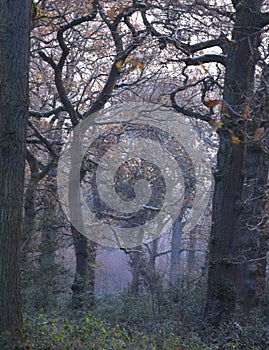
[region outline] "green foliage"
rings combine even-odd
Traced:
[[[203,323],[201,311],[205,300],[204,287],[202,283],[196,284],[187,280],[178,282],[178,288],[161,289],[153,292],[145,292],[140,295],[134,295],[128,289],[120,295],[107,295],[97,300],[95,306],[90,312],[80,311],[75,314],[66,308],[62,310],[56,310],[51,314],[39,314],[35,317],[25,316],[25,327],[26,341],[29,349],[48,350],[77,350],[81,349],[116,350],[128,349],[133,350],[247,350],[264,350],[268,348],[269,342],[269,334],[265,320],[259,315],[253,314],[245,325],[239,325],[244,320],[231,320],[225,323],[217,330]]]

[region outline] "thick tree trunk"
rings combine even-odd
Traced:
[[[219,130],[220,142],[217,160],[217,167],[215,175],[215,185],[213,199],[213,212],[209,261],[208,290],[206,310],[206,317],[212,324],[217,325],[225,318],[230,316],[234,313],[236,301],[236,278],[237,266],[233,263],[237,258],[238,236],[240,232],[240,216],[243,208],[242,197],[246,149],[245,136],[245,128],[243,118],[244,112],[253,94],[253,87],[255,67],[259,42],[260,13],[262,1],[243,1],[236,9],[236,18],[233,33],[233,39],[237,44],[230,47],[228,53],[226,69],[224,95],[225,111],[230,117],[223,117],[223,127]],[[240,144],[232,144],[231,139],[231,134],[239,138]]]
[[[260,84],[255,95],[252,105],[252,110],[253,118],[248,127],[248,135],[253,141],[248,141],[245,166],[245,178],[242,197],[243,208],[241,216],[239,241],[238,248],[238,261],[237,286],[239,303],[245,316],[248,317],[251,310],[257,306],[263,298],[266,288],[266,258],[268,247],[268,234],[265,226],[267,218],[265,212],[266,202],[268,197],[267,192],[269,158],[268,155],[268,142],[269,98],[269,66],[265,65],[263,71]],[[257,129],[264,130],[264,134],[258,139],[254,137],[255,133]]]
[[[22,225],[22,216],[24,185],[25,153],[27,120],[28,102],[28,83],[30,14],[31,0],[19,0],[15,1],[2,0],[0,8],[0,258],[0,349],[12,349],[21,342],[22,332],[22,321],[20,295],[20,249]],[[7,345],[3,336],[5,332],[9,333]]]

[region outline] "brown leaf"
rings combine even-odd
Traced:
[[[120,3],[118,7],[118,12],[121,13],[124,11],[124,8],[122,3]]]
[[[250,108],[250,104],[248,103],[245,108],[245,109],[244,113],[242,117],[243,121],[246,121],[247,118],[249,113]]]
[[[111,7],[107,12],[108,19],[109,18],[112,22],[114,19],[116,14],[115,7]]]
[[[254,139],[257,140],[264,134],[265,129],[264,127],[261,127],[257,128],[254,134]]]
[[[217,99],[213,99],[215,100],[208,100],[204,102],[204,105],[209,108],[215,107],[215,106],[219,104],[220,101]]]
[[[239,137],[235,136],[237,135],[232,135],[231,138],[232,143],[236,145],[240,143],[240,141]]]

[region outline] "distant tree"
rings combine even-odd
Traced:
[[[0,157],[0,278],[0,349],[13,349],[21,343],[22,337],[22,320],[20,294],[20,249],[22,226],[24,179],[26,134],[28,107],[28,81],[29,59],[29,39],[31,0],[20,0],[14,1],[2,0],[0,7],[0,21],[1,25],[0,38]]]

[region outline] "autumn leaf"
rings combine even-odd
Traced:
[[[236,145],[240,143],[240,141],[239,137],[238,137],[235,135],[231,135],[231,139],[232,143]]]
[[[245,108],[245,110],[243,116],[242,115],[243,121],[246,121],[247,118],[249,113],[250,108],[250,104],[248,103]]]
[[[121,59],[119,62],[118,60],[115,64],[116,68],[119,69],[122,67],[123,63],[123,62]]]
[[[125,59],[125,63],[127,64],[133,61],[134,59],[134,57],[130,56],[132,57],[129,57]]]
[[[116,14],[115,9],[115,7],[111,7],[107,12],[108,19],[109,18],[112,22],[114,19]]]
[[[200,61],[198,61],[198,62],[201,67],[205,72],[205,73],[209,73],[209,72],[205,65]]]
[[[132,66],[129,68],[129,72],[131,72],[135,71],[136,67],[137,66]]]
[[[224,113],[222,116],[226,118],[231,118],[230,114],[228,113]]]
[[[254,139],[257,140],[263,135],[265,130],[264,127],[261,127],[257,128],[254,134]]]
[[[204,102],[204,105],[209,108],[212,108],[219,104],[220,101],[217,99],[213,99],[215,100],[208,100]]]
[[[142,71],[143,71],[145,67],[144,68],[144,63],[142,61],[138,60],[137,65],[138,68]]]
[[[122,3],[120,3],[118,8],[118,12],[121,13],[123,12],[124,8]]]

